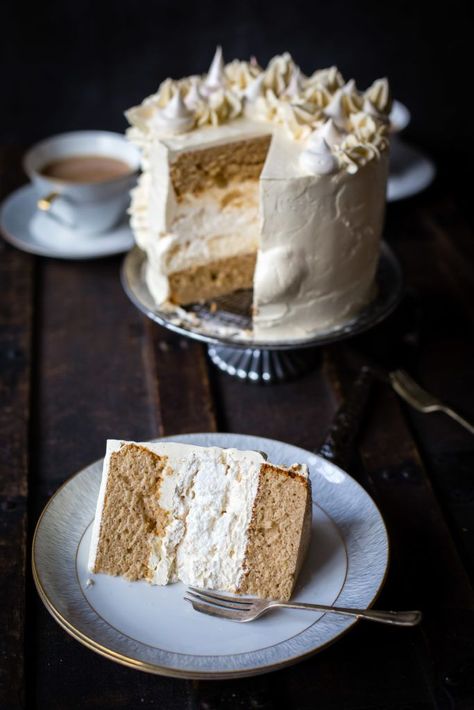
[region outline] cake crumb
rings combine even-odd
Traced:
[[[86,588],[88,588],[92,587],[95,583],[93,579],[92,578],[88,578],[86,582]]]

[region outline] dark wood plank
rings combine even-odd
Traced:
[[[2,404],[0,411],[0,521],[0,573],[2,592],[2,603],[0,607],[0,624],[3,631],[0,637],[0,707],[19,707],[23,704],[24,673],[25,572],[27,555],[28,444],[30,411],[32,314],[33,298],[33,259],[5,246],[3,241],[0,245],[0,282],[2,286],[2,306],[0,310],[0,400]]]
[[[473,420],[472,392],[474,388],[474,331],[472,327],[474,268],[474,244],[472,228],[456,208],[454,199],[442,194],[437,200],[424,204],[414,213],[404,209],[397,210],[391,234],[404,269],[407,281],[417,304],[418,338],[417,357],[410,370],[421,384]],[[443,507],[471,578],[474,583],[474,496],[471,472],[474,466],[474,440],[470,434],[442,414],[420,415],[407,407],[405,410],[409,418],[419,446],[425,457],[434,486],[441,496]]]
[[[361,625],[330,649],[294,667],[273,674],[267,678],[253,680],[252,692],[258,696],[264,707],[286,707],[313,708],[316,699],[319,706],[330,709],[343,708],[347,709],[378,708],[390,707],[386,698],[390,698],[391,707],[433,708],[430,687],[423,677],[413,632],[395,632],[373,625]],[[227,429],[261,435],[284,440],[311,450],[319,449],[339,403],[343,384],[329,375],[335,364],[331,358],[323,354],[314,371],[297,381],[269,388],[243,384],[219,373],[215,374]]]
[[[147,352],[147,369],[149,389],[155,403],[156,413],[160,434],[164,436],[182,433],[213,432],[217,430],[217,422],[214,401],[209,376],[207,358],[204,345],[172,334],[152,322],[147,322],[148,347]]]
[[[473,674],[474,660],[472,641],[474,634],[474,593],[425,469],[400,411],[400,406],[393,393],[386,389],[380,392],[367,431],[361,445],[361,451],[365,470],[384,512],[393,543],[393,556],[392,573],[396,581],[396,592],[400,605],[423,608],[425,616],[422,631],[431,663],[426,663],[437,702],[447,708],[449,696],[456,702],[456,707],[469,708],[474,696]],[[470,697],[463,699],[455,687],[448,687],[448,679],[458,675],[461,693],[465,693],[469,678]],[[393,451],[387,468],[387,450]],[[375,413],[384,411],[384,420]]]
[[[424,228],[431,236],[432,248],[436,263],[443,278],[445,288],[449,288],[455,296],[466,317],[472,321],[474,316],[474,249],[473,230],[464,219],[452,198],[447,195],[429,209],[420,210],[420,221]]]
[[[144,361],[147,344],[143,318],[123,294],[119,280],[119,258],[80,263],[45,260],[41,261],[39,278],[37,358],[38,382],[34,403],[33,460],[34,485],[31,491],[36,518],[47,499],[66,478],[103,455],[107,437],[146,440],[158,435],[154,403],[149,395],[144,370]],[[68,636],[49,616],[36,594],[32,594],[29,646],[32,650],[28,688],[28,705],[44,708],[127,708],[144,707],[187,708],[189,699],[188,683],[143,674],[120,666],[93,653]]]
[[[439,708],[446,706],[450,697],[460,704],[455,707],[470,707],[461,696],[469,690],[471,700],[474,695],[474,686],[468,681],[474,660],[471,641],[474,630],[474,593],[426,471],[396,396],[387,385],[376,385],[366,425],[359,447],[363,466],[358,472],[358,478],[374,497],[380,508],[388,527],[392,548],[391,570],[383,597],[392,607],[421,608],[425,615],[421,637],[417,638],[415,658],[419,664],[419,677],[425,676]],[[353,372],[349,377],[343,365],[352,359],[340,352],[342,380],[353,381]],[[449,686],[451,676],[458,678],[459,689]]]
[[[33,323],[34,259],[8,246],[0,239],[0,281],[2,289],[0,313],[0,571],[2,604],[0,610],[0,706],[7,708],[23,707],[24,701],[25,665],[24,653],[25,597],[25,575],[27,559],[27,508],[29,455],[28,448],[30,413],[32,329]],[[1,150],[0,155],[0,193],[3,197],[23,180],[16,166],[17,151]]]
[[[277,439],[312,450],[319,448],[336,408],[336,402],[325,377],[322,357],[315,356],[315,367],[313,371],[294,381],[271,386],[263,386],[252,384],[246,384],[214,369],[211,374],[216,383],[216,390],[222,416],[221,428],[226,431],[245,434],[250,434]]]

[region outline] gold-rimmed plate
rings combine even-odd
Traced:
[[[48,503],[38,523],[33,542],[32,565],[37,589],[48,610],[63,628],[81,643],[112,660],[148,672],[183,678],[230,678],[268,672],[296,662],[332,643],[353,625],[353,619],[292,610],[278,610],[250,624],[240,624],[196,613],[183,599],[184,587],[181,583],[156,588],[144,582],[132,582],[103,575],[91,575],[86,568],[91,529],[100,482],[102,461],[98,461],[81,471],[63,485]],[[258,437],[230,434],[195,434],[172,437],[178,442],[265,451],[271,460],[288,465],[296,462],[308,464],[313,485],[313,525],[311,546],[295,592],[295,600],[364,608],[372,604],[384,582],[388,561],[388,542],[385,527],[379,511],[367,493],[345,472],[315,454],[284,443]]]

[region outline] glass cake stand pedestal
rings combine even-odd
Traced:
[[[162,310],[157,307],[147,287],[145,276],[147,262],[145,253],[136,246],[125,256],[121,271],[121,282],[126,293],[137,308],[153,321],[173,332],[206,343],[211,361],[224,372],[241,380],[259,384],[269,384],[290,380],[312,369],[318,361],[317,349],[321,346],[354,336],[377,325],[393,311],[401,299],[403,284],[402,272],[397,259],[387,244],[383,241],[375,282],[373,298],[363,310],[346,323],[302,340],[267,342],[257,340],[253,337],[250,310],[252,299],[252,290],[242,291],[206,302],[172,310]]]

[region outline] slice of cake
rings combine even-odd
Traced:
[[[348,321],[372,298],[383,224],[388,166],[388,117],[391,101],[387,80],[379,80],[362,93],[352,80],[346,83],[335,67],[305,76],[287,53],[273,58],[264,70],[254,61],[225,64],[219,48],[207,75],[164,81],[157,92],[126,113],[131,125],[127,135],[143,150],[143,174],[132,197],[131,220],[137,243],[147,254],[146,284],[160,309],[210,299],[243,288],[253,288],[253,336],[270,341],[305,338]]]
[[[164,585],[178,580],[193,586],[249,594],[264,598],[289,599],[309,543],[311,524],[311,488],[306,467],[295,465],[288,468],[267,463],[261,453],[172,443],[137,443],[112,440],[108,442],[93,529],[89,560],[90,571],[122,576],[131,580],[146,580],[153,584]]]

